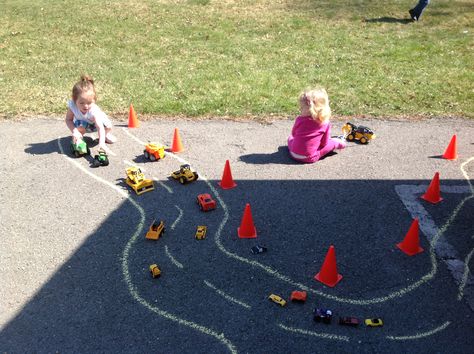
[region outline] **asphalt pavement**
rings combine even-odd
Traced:
[[[0,138],[2,142],[0,193],[0,253],[0,351],[10,353],[38,352],[139,353],[310,353],[341,352],[385,353],[472,353],[474,285],[471,269],[474,244],[474,190],[474,120],[446,118],[419,120],[351,120],[374,129],[377,137],[368,144],[349,143],[348,147],[314,164],[297,164],[288,157],[286,141],[293,119],[264,122],[160,119],[142,122],[139,128],[128,129],[124,122],[114,125],[118,143],[111,145],[110,166],[91,168],[92,157],[74,158],[69,150],[70,136],[61,118],[0,121]],[[153,163],[143,157],[144,144],[155,141],[171,147],[174,129],[178,127],[184,151]],[[147,178],[154,179],[155,190],[137,196],[125,183],[126,167],[139,166]],[[334,246],[337,271],[343,279],[333,288],[316,281],[330,246]],[[424,252],[408,257],[395,245],[403,241],[415,218],[419,219],[419,244]],[[186,162],[199,174],[199,180],[183,186],[169,177],[170,173]],[[246,204],[250,205],[257,239],[240,239],[237,234]],[[434,205],[421,199],[437,171],[440,177],[441,202]],[[144,238],[153,219],[165,221],[166,233],[156,242]],[[196,195],[209,192],[217,202],[216,210],[202,213],[196,203]],[[219,186],[228,159],[236,188],[224,190]],[[330,324],[313,321],[314,308],[332,309],[333,316]],[[457,135],[457,159],[452,161],[441,158],[453,135]],[[361,323],[357,327],[340,326],[337,318],[344,316],[357,317]],[[306,303],[294,303],[288,300],[293,290],[307,291]],[[207,238],[198,242],[194,237],[197,225],[207,225]],[[267,299],[273,292],[288,301],[284,308]],[[382,318],[383,327],[366,327],[364,319]],[[157,263],[163,274],[152,279],[148,267]],[[266,246],[267,252],[255,255],[249,250],[256,245]],[[333,135],[339,135],[344,121],[333,121]],[[95,155],[96,134],[87,139]]]

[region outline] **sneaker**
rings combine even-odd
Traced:
[[[336,145],[335,149],[337,150],[341,150],[345,148],[347,145],[347,144],[346,140],[338,137],[336,138],[332,138]]]
[[[108,133],[106,136],[105,141],[106,143],[111,144],[115,143],[117,140],[117,139],[112,133]]]
[[[410,16],[413,21],[418,21],[418,16],[415,14],[413,9],[410,9],[409,12]]]

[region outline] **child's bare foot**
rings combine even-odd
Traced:
[[[117,138],[111,133],[107,133],[105,140],[106,143],[111,144],[115,143],[117,140]]]

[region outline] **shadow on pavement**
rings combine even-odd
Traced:
[[[218,191],[225,205],[207,213],[199,212],[194,196],[210,190],[205,182],[199,180],[186,186],[177,185],[175,181],[163,181],[175,192],[169,193],[157,185],[155,191],[138,196],[130,195],[145,211],[144,229],[139,229],[140,212],[128,199],[118,206],[69,258],[9,323],[0,332],[1,352],[33,352],[222,353],[230,350],[210,333],[223,334],[239,352],[256,353],[322,352],[426,352],[426,340],[388,341],[387,336],[414,335],[421,331],[427,331],[449,320],[453,324],[429,337],[430,346],[440,348],[456,344],[457,349],[469,351],[473,326],[466,303],[456,300],[458,288],[442,261],[434,279],[428,285],[386,301],[362,306],[350,301],[335,301],[334,297],[345,299],[369,299],[383,296],[415,282],[431,270],[429,251],[410,258],[395,248],[395,244],[403,238],[413,219],[395,190],[396,185],[430,184],[425,180],[238,180],[236,189]],[[330,244],[336,247],[338,271],[345,277],[336,287],[331,289],[312,279],[320,269]],[[471,250],[474,225],[465,222],[473,205],[471,201],[449,229],[449,233],[458,237],[458,252],[464,256]],[[313,290],[306,304],[290,304],[283,309],[267,300],[269,293],[277,293],[287,299],[296,284],[303,284]],[[465,194],[448,194],[441,208],[423,204],[438,226],[442,225]],[[342,327],[336,324],[338,315],[356,316],[360,318],[383,317],[386,325],[379,329]],[[246,203],[250,203],[258,239],[239,239],[236,232]],[[269,156],[248,155],[242,159],[250,163],[293,163],[280,148],[276,153]],[[152,219],[165,220],[166,234],[157,241],[146,240],[144,236]],[[313,307],[331,308],[335,314],[332,325],[312,322]],[[349,339],[340,340],[284,330],[279,324],[313,333],[327,333]],[[45,153],[58,147],[56,141],[31,147],[31,153]],[[208,237],[202,241],[194,240],[196,225],[208,225]],[[147,267],[156,262],[162,270],[161,278],[152,279]],[[254,256],[249,249],[256,244],[266,245],[268,252]],[[467,186],[464,180],[449,180],[445,184]],[[420,235],[421,247],[429,250],[428,240]],[[220,242],[215,242],[216,233],[221,227]],[[220,181],[209,181],[215,187]]]

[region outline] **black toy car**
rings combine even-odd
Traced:
[[[109,165],[109,162],[107,154],[103,150],[99,150],[97,156],[96,154],[92,163],[92,167],[107,166]]]

